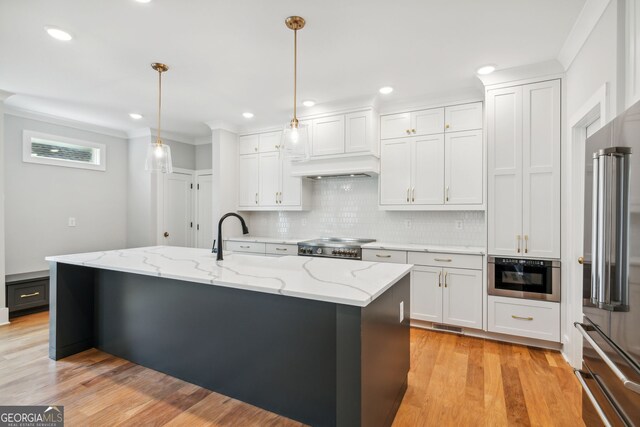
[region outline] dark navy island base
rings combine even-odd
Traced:
[[[390,426],[406,390],[409,365],[409,314],[410,278],[409,273],[365,308],[162,278],[51,262],[50,358],[57,360],[94,347],[108,353],[313,426]],[[400,301],[404,301],[404,320],[400,322]]]

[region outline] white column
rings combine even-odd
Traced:
[[[4,101],[13,94],[0,90],[0,325],[8,323],[8,311],[6,299],[5,270],[5,224],[4,195],[5,172],[6,168],[4,164]]]
[[[236,212],[238,204],[238,144],[237,131],[231,126],[217,122],[206,124],[212,129],[212,195],[213,205],[212,216],[214,233],[217,233],[218,222],[222,215],[229,212]],[[242,234],[242,229],[238,220],[230,219],[224,224],[224,236],[238,236]]]

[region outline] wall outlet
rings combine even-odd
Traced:
[[[404,220],[405,228],[412,228],[412,220],[410,219],[406,219]]]
[[[404,301],[401,301],[400,304],[400,322],[401,324],[404,320]]]
[[[455,223],[455,228],[458,230],[463,230],[464,228],[464,221],[462,220],[457,220]]]
[[[68,220],[68,226],[71,227],[76,227],[76,218],[74,217],[69,217]]]

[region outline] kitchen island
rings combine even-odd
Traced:
[[[55,360],[95,347],[103,351],[310,425],[369,426],[387,426],[391,424],[406,389],[409,364],[410,265],[289,256],[278,258],[251,255],[229,254],[220,262],[208,250],[161,246],[50,257],[50,357]]]

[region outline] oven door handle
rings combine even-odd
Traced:
[[[586,330],[584,324],[575,321],[574,325],[584,338],[598,354],[619,380],[623,383],[624,387],[636,393],[640,394],[640,384],[637,383],[628,379],[625,375],[609,357],[605,352],[589,335]]]
[[[574,373],[582,387],[583,390],[592,404],[603,423],[607,427],[611,427],[611,423],[607,418],[603,410],[597,401],[597,400],[589,388],[585,381],[583,377],[583,372],[574,368]]]

